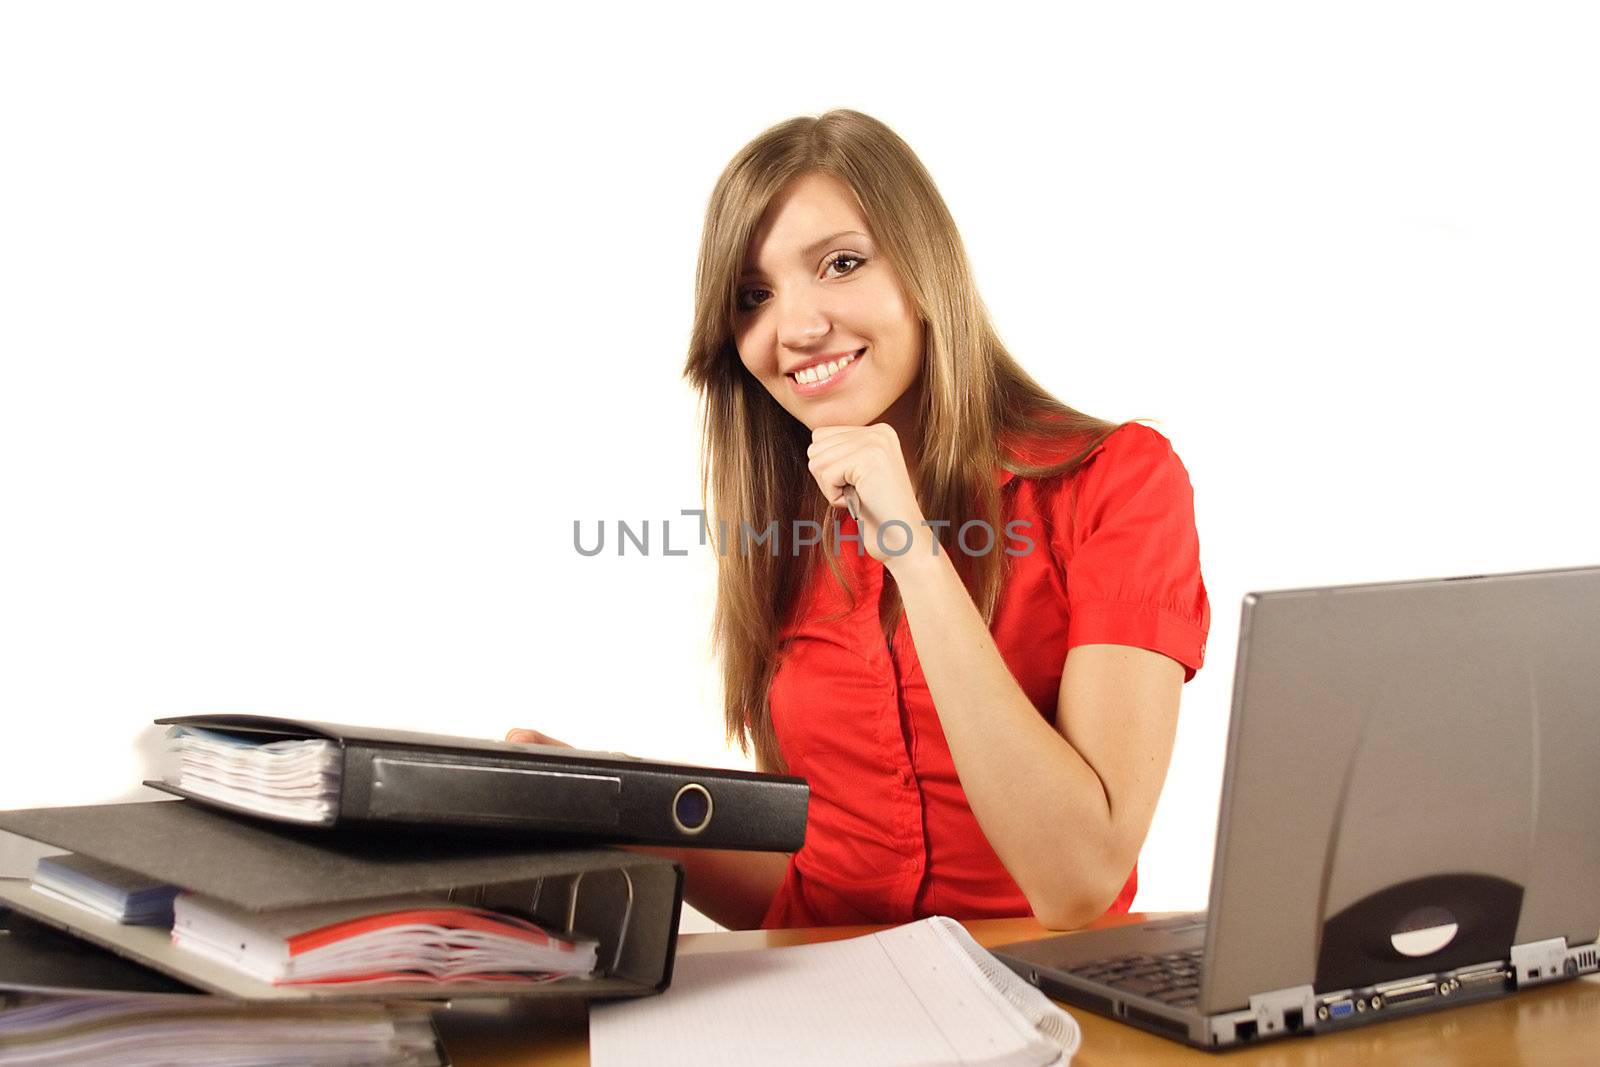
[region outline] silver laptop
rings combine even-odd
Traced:
[[[1294,1034],[1312,1034],[1493,997],[1600,969],[1600,586],[1600,567],[1249,594],[1244,600],[1209,910],[1188,916],[1001,946],[994,954],[1052,997],[1209,1050]]]

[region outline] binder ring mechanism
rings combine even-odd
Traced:
[[[626,889],[626,902],[616,934],[611,969],[613,973],[619,969],[635,902],[635,884],[627,868],[618,868],[614,871],[623,878]],[[564,928],[560,935],[569,938],[577,935],[576,922],[581,887],[587,872],[580,872],[572,877]],[[536,916],[546,879],[542,876],[534,881],[533,893],[526,910]],[[461,902],[483,907],[487,886],[476,886],[467,891]],[[457,902],[458,887],[448,890],[447,901],[453,903]]]

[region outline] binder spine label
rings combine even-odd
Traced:
[[[545,769],[380,755],[371,758],[371,790],[367,808],[371,817],[394,819],[434,819],[505,824],[537,820],[545,826],[582,831],[616,829],[620,822],[622,780],[615,776],[557,771]]]

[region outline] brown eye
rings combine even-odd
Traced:
[[[850,264],[849,269],[842,272],[846,274],[855,272],[866,261],[865,257],[846,252],[837,254],[829,259],[826,265],[829,270],[843,263]]]
[[[757,289],[747,289],[737,295],[736,304],[739,310],[744,311],[754,310],[758,303],[751,301],[752,297],[766,292],[765,290]]]

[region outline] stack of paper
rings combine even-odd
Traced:
[[[206,996],[120,997],[40,998],[0,1012],[0,1067],[280,1067],[354,1067],[358,1065],[394,1065],[398,1067],[438,1067],[443,1061],[428,1016],[414,1012],[399,1013],[378,1005],[318,1006],[245,1005]]]
[[[165,778],[171,785],[218,802],[288,820],[315,824],[331,822],[338,803],[341,775],[341,758],[338,746],[331,741],[310,739],[256,740],[194,727],[178,726],[168,730],[169,768]]]
[[[532,922],[505,913],[417,898],[349,902],[254,913],[205,897],[185,893],[176,899],[173,944],[273,984],[340,983],[405,980],[424,982],[480,981],[537,982],[593,974],[596,962],[596,943],[554,937]]]
[[[757,1064],[776,1067],[1067,1067],[1082,1040],[1076,1021],[980,947],[958,923],[945,917],[933,917],[865,937],[789,948],[679,955],[671,987],[658,997],[590,1009],[590,1054],[593,1067],[701,1067],[705,1064]]]
[[[86,856],[67,854],[42,858],[38,861],[32,880],[33,889],[46,895],[72,903],[123,924],[168,926],[172,921],[173,901],[178,891],[177,887]]]

